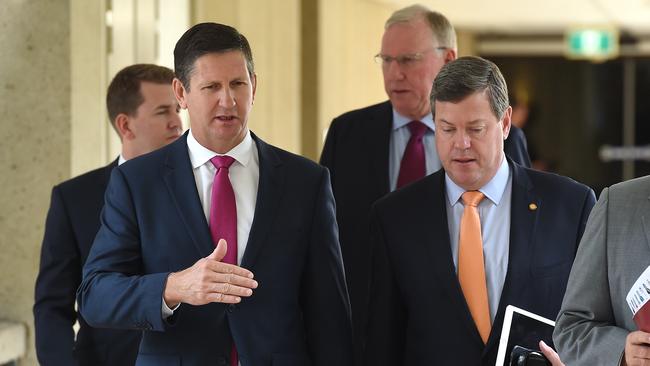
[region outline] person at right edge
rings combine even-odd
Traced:
[[[320,160],[321,164],[329,168],[337,210],[340,240],[352,310],[355,347],[355,364],[359,364],[362,352],[367,316],[370,268],[368,218],[371,206],[376,200],[397,189],[436,171],[441,167],[434,140],[435,130],[429,100],[432,84],[441,67],[457,58],[457,46],[455,29],[446,17],[421,5],[413,5],[397,11],[386,21],[379,54],[375,58],[381,65],[385,90],[389,100],[381,103],[346,113],[334,119],[329,129]],[[530,168],[526,140],[522,130],[512,127],[504,145],[505,153],[517,163]]]
[[[444,66],[434,81],[431,96],[431,105],[436,127],[435,142],[443,169],[377,201],[371,212],[372,274],[366,365],[464,365],[494,366],[506,305],[513,305],[548,318],[557,316],[576,251],[595,198],[591,188],[565,177],[524,168],[504,155],[503,142],[510,132],[511,114],[506,83],[496,64],[478,57],[463,57]],[[563,365],[555,352],[540,342],[540,348],[553,365]]]
[[[639,330],[633,319],[633,315],[626,301],[626,295],[637,279],[650,264],[650,175],[620,183],[604,189],[591,214],[570,275],[567,288],[554,333],[554,341],[560,355],[570,366],[593,365],[622,365],[633,366],[650,365],[650,333]]]

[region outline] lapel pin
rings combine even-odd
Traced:
[[[529,210],[533,211],[537,210],[538,206],[534,203],[530,203],[528,207],[529,207]]]

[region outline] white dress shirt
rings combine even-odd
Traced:
[[[226,155],[235,159],[229,170],[229,177],[234,190],[237,214],[237,264],[240,265],[245,250],[253,220],[258,190],[259,174],[259,158],[256,145],[248,131],[243,141],[225,154],[218,154],[201,145],[194,137],[190,128],[187,140],[189,155],[200,200],[207,222],[209,222],[211,196],[213,181],[217,170],[209,160],[215,156]]]
[[[407,125],[413,120],[399,114],[393,108],[393,123],[389,146],[389,176],[390,192],[396,189],[401,162],[407,145],[411,135],[410,131]],[[434,134],[435,126],[431,112],[419,120],[428,127],[423,139],[425,153],[426,169],[426,176],[441,169],[441,164],[436,151]]]
[[[190,128],[187,139],[188,150],[197,190],[207,223],[209,221],[212,186],[216,173],[216,169],[209,159],[219,155],[227,155],[235,159],[229,170],[229,176],[235,196],[237,215],[237,264],[240,265],[245,251],[254,215],[258,189],[259,177],[259,159],[257,147],[248,130],[244,140],[225,154],[218,154],[201,145],[195,138]],[[171,310],[163,300],[163,318],[170,317],[180,304]]]
[[[493,323],[497,311],[508,267],[512,185],[511,170],[505,157],[503,157],[502,163],[494,177],[484,186],[478,190],[486,196],[478,205],[483,243],[483,250],[490,314]],[[447,199],[447,214],[453,260],[457,273],[458,261],[458,248],[461,218],[464,210],[464,206],[461,197],[465,190],[454,183],[447,174],[445,176]]]

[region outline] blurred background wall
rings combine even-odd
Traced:
[[[36,365],[32,325],[33,285],[37,273],[44,221],[52,185],[102,165],[116,158],[120,144],[107,119],[104,102],[107,83],[120,68],[136,62],[151,62],[173,67],[172,49],[179,36],[193,23],[215,21],[233,25],[248,37],[253,49],[259,84],[250,126],[261,138],[286,149],[317,160],[330,119],[344,112],[385,100],[380,67],[371,60],[379,50],[384,21],[392,11],[412,3],[400,0],[2,0],[0,8],[0,166],[0,321],[11,321],[26,328],[26,349],[18,364]],[[497,0],[489,2],[477,0],[421,0],[426,5],[447,15],[458,30],[460,55],[480,55],[494,60],[504,72],[521,119],[537,167],[573,177],[599,190],[606,185],[649,173],[650,113],[650,0]],[[566,58],[565,33],[574,26],[612,27],[620,36],[619,54],[608,60],[575,60]],[[641,160],[619,159],[637,155]],[[607,146],[629,148],[607,150]]]

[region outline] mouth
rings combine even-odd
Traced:
[[[214,117],[218,120],[224,122],[229,122],[233,121],[237,119],[237,117],[233,115],[221,115]]]
[[[455,158],[457,159],[452,159],[453,162],[462,165],[468,165],[476,161],[476,159],[468,158]]]
[[[393,89],[392,91],[391,89],[391,94],[396,95],[402,95],[410,92],[409,90],[405,89]]]

